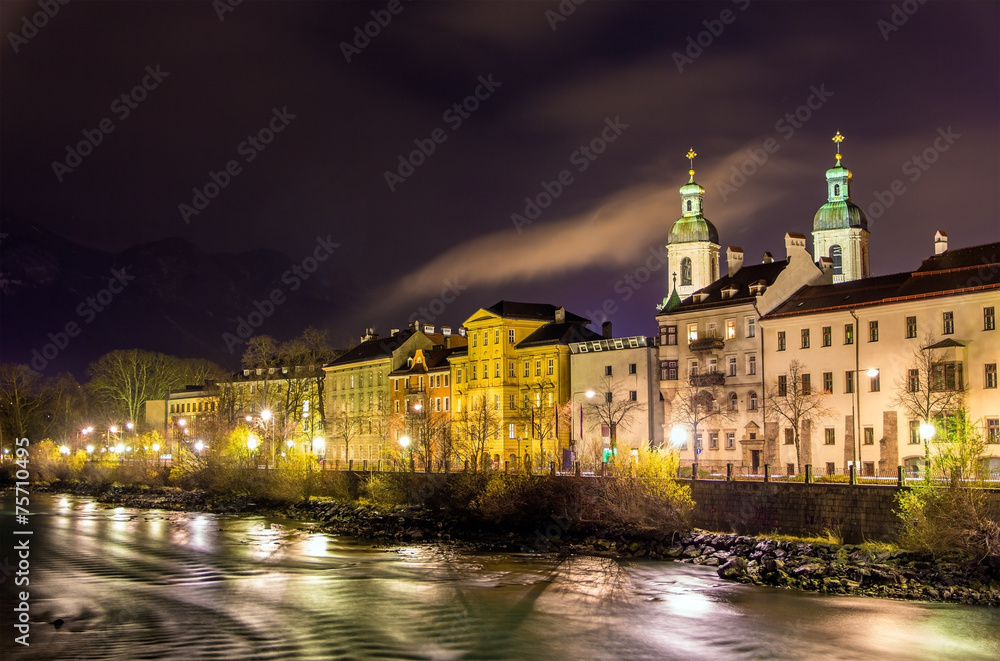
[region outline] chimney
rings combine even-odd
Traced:
[[[806,238],[804,235],[796,233],[785,233],[786,259],[790,261],[795,254],[805,253],[806,245]]]
[[[565,307],[560,307],[555,310],[555,323],[565,323]]]
[[[459,331],[459,335],[463,337],[466,337],[466,330],[464,327],[460,327],[458,333]]]
[[[417,320],[412,321],[410,325],[409,326],[410,329],[414,331],[419,331],[420,329],[421,323],[419,319],[415,319]]]
[[[447,338],[451,335],[451,327],[447,326],[442,326],[441,328],[441,332],[443,336]]]
[[[939,255],[948,250],[948,238],[946,232],[938,230],[935,234],[934,239],[935,255]]]
[[[743,264],[744,254],[742,248],[735,246],[731,246],[727,248],[726,256],[727,260],[728,276],[731,278],[740,270]]]
[[[427,334],[428,335],[434,334],[435,327],[432,325],[424,325],[423,328],[423,333]]]
[[[604,321],[601,326],[602,334],[603,338],[607,339],[611,339],[613,337],[612,328],[612,322],[608,321]]]
[[[399,329],[397,328],[392,328],[390,332],[390,337],[393,336],[397,335],[399,333]]]
[[[763,255],[762,259],[762,263],[765,264],[769,264],[773,262],[773,257],[771,253],[766,251]]]

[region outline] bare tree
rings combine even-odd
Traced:
[[[134,421],[143,420],[146,400],[164,398],[169,390],[177,388],[184,384],[186,376],[183,361],[171,356],[134,349],[113,351],[101,357],[88,367],[89,380],[87,387],[105,409],[108,415]]]
[[[939,434],[945,431],[943,419],[948,414],[963,408],[965,387],[960,363],[950,364],[944,362],[945,350],[932,348],[936,343],[934,334],[928,333],[924,339],[924,346],[914,350],[912,360],[904,375],[897,381],[892,401],[893,406],[906,412],[910,420],[935,425]],[[925,458],[925,466],[930,466],[930,439],[923,438]]]
[[[474,470],[478,470],[480,461],[485,454],[489,443],[493,439],[498,438],[502,430],[502,419],[500,413],[489,400],[486,394],[471,398],[468,407],[456,416],[454,426],[456,432],[458,436],[457,442],[462,450],[471,461]]]
[[[768,410],[777,421],[785,421],[792,427],[797,471],[801,471],[801,442],[800,433],[803,422],[831,415],[831,411],[825,405],[825,393],[813,387],[806,366],[796,360],[791,360],[787,373],[776,377],[774,386],[767,389],[766,398],[770,405]]]
[[[3,447],[13,449],[12,438],[28,437],[35,441],[40,440],[47,426],[44,420],[44,414],[50,404],[51,394],[45,389],[40,375],[25,364],[0,364],[0,426],[3,436]]]
[[[698,449],[699,427],[708,422],[715,422],[719,424],[730,419],[732,415],[727,408],[720,405],[724,400],[721,376],[715,373],[700,375],[693,375],[689,381],[678,381],[678,386],[669,402],[669,414],[667,419],[673,424],[691,427],[696,449]]]
[[[631,398],[631,392],[627,391],[622,381],[616,381],[611,377],[605,376],[596,390],[595,401],[586,403],[587,410],[593,414],[597,421],[594,426],[601,425],[607,426],[609,430],[612,456],[617,456],[617,439],[619,430],[626,431],[630,430],[633,423],[634,414],[643,412],[646,408],[645,404]]]
[[[351,444],[357,437],[363,433],[365,427],[366,417],[363,413],[356,413],[352,411],[344,410],[332,416],[332,432],[334,436],[343,439],[345,446],[345,455],[350,458],[350,450]]]
[[[559,428],[560,405],[555,399],[556,385],[552,379],[546,376],[539,380],[521,386],[524,394],[516,417],[524,428],[527,444],[524,469],[529,470],[535,441],[537,441],[537,459],[541,464],[544,447],[544,441],[556,438]]]

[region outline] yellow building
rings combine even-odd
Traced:
[[[570,451],[570,428],[566,405],[570,398],[570,343],[598,339],[602,337],[586,328],[589,320],[552,305],[501,301],[493,306],[480,309],[465,322],[468,345],[451,356],[454,437],[461,452],[479,465],[486,459],[498,468],[508,461],[513,465],[529,464],[544,468],[551,461],[564,462],[563,454]]]

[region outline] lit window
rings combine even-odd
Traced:
[[[554,373],[554,360],[552,359],[548,359],[547,364],[547,375],[553,375]]]
[[[726,339],[733,339],[736,337],[736,333],[735,320],[726,320]]]
[[[824,372],[823,375],[823,389],[825,394],[832,394],[833,390],[833,372]]]
[[[845,324],[844,335],[844,345],[850,345],[854,343],[854,324]]]
[[[688,324],[688,341],[692,342],[698,339],[697,324]]]

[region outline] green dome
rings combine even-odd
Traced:
[[[697,196],[704,196],[705,190],[701,185],[693,181],[693,176],[690,182],[680,188],[679,191],[682,197],[694,195]]]
[[[701,215],[681,217],[672,225],[667,244],[672,244],[692,242],[710,242],[719,245],[719,237],[718,232],[714,225]]]
[[[829,202],[820,207],[814,217],[813,231],[854,228],[868,229],[867,219],[862,209],[849,200]]]

